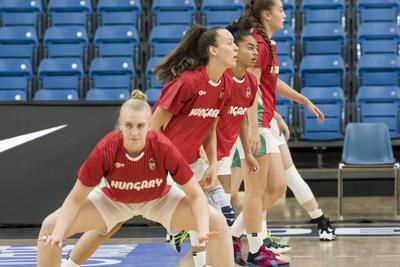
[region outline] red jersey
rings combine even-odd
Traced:
[[[125,203],[138,203],[145,202],[159,198],[165,195],[169,191],[171,186],[167,184],[167,174],[169,172],[174,180],[181,185],[186,183],[192,178],[193,174],[187,163],[181,154],[165,136],[161,133],[153,131],[148,132],[145,147],[143,152],[140,156],[133,158],[128,155],[124,147],[122,133],[118,131],[113,131],[108,134],[101,140],[97,144],[89,156],[78,171],[78,179],[85,185],[91,187],[96,186],[104,176],[109,184],[101,189],[105,194],[114,200]]]
[[[226,73],[223,74],[220,80],[217,84],[209,80],[205,67],[191,71],[186,71],[177,78],[169,83],[163,88],[162,93],[154,109],[159,106],[173,114],[169,122],[161,131],[167,136],[183,155],[190,164],[199,157],[199,150],[209,133],[212,125],[218,116],[225,101],[229,96],[232,85],[232,77]]]
[[[263,37],[255,31],[251,32],[257,41],[258,45],[258,56],[257,61],[255,67],[261,68],[260,88],[259,105],[258,111],[259,127],[270,128],[270,122],[274,114],[276,103],[276,89],[279,71],[279,66],[277,53],[276,48],[276,43],[271,40],[273,46],[274,52],[274,57],[272,58],[269,48]]]
[[[231,70],[230,72],[233,78],[233,86],[230,97],[225,103],[224,107],[222,108],[217,127],[217,155],[218,159],[229,156],[231,148],[232,148],[240,132],[240,126],[246,114],[247,110],[254,102],[257,92],[257,80],[255,76],[246,71],[246,72],[242,80],[238,80],[233,74]]]

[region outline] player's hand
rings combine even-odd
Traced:
[[[277,121],[279,130],[279,134],[280,136],[283,132],[285,137],[286,143],[290,138],[290,132],[289,128],[286,123],[282,118],[279,118]]]
[[[309,110],[309,111],[315,115],[317,119],[317,122],[320,124],[324,123],[325,120],[323,112],[319,111],[321,110],[311,102],[305,107]]]
[[[50,235],[46,235],[39,238],[39,240],[43,241],[45,242],[45,246],[49,246],[50,248],[57,247],[62,248],[62,240],[63,240],[62,236],[55,233],[55,234]]]
[[[198,246],[201,244],[199,243],[210,241],[208,240],[212,240],[220,233],[217,231],[198,231],[198,242],[199,242]]]
[[[250,174],[254,174],[258,173],[259,169],[259,166],[257,161],[253,155],[252,154],[248,154],[247,156],[246,154],[245,160],[246,162],[249,167],[248,173]]]
[[[249,134],[248,139],[251,152],[255,154],[259,149],[260,147],[260,138],[258,128],[259,127],[249,126]]]
[[[217,171],[217,166],[215,165],[210,165],[206,170],[202,178],[199,183],[200,183],[201,187],[206,190],[210,189],[215,185],[216,185],[218,180]]]

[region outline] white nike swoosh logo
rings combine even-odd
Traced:
[[[23,144],[34,140],[43,136],[59,130],[63,128],[68,126],[67,124],[59,126],[55,127],[54,127],[39,131],[10,138],[1,140],[0,143],[0,153],[18,146]]]

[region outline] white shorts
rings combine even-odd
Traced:
[[[101,230],[107,233],[116,225],[121,222],[125,222],[135,216],[141,215],[146,218],[161,224],[171,233],[175,230],[171,228],[170,224],[173,215],[178,205],[185,196],[184,192],[175,186],[171,186],[170,191],[164,196],[160,198],[146,202],[127,204],[113,200],[106,195],[100,188],[96,187],[89,193],[88,198],[94,205],[102,217],[106,225],[106,229]]]
[[[262,156],[267,154],[276,153],[280,153],[278,140],[274,136],[273,132],[271,128],[258,128],[260,137],[260,147],[256,154],[256,156]],[[241,144],[237,146],[241,160],[245,158],[244,150]]]
[[[273,118],[270,123],[272,133],[274,137],[275,138],[278,145],[279,146],[286,144],[286,142],[284,134],[279,135],[279,129],[277,121]]]
[[[217,170],[217,174],[220,175],[231,175],[231,170],[234,154],[237,148],[238,142],[239,142],[241,146],[240,139],[239,136],[230,151],[230,155],[226,157],[222,158],[218,161]]]
[[[195,177],[197,181],[200,181],[202,178],[206,170],[209,166],[206,160],[202,158],[198,158],[198,159],[191,163],[189,166],[194,174]]]

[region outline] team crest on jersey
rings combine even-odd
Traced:
[[[149,162],[149,166],[150,170],[155,170],[156,168],[156,163],[154,159],[152,158],[150,158]]]
[[[115,168],[120,168],[125,166],[125,164],[123,163],[115,162],[114,164]]]
[[[224,98],[224,88],[223,88],[220,93],[219,98],[222,99]]]
[[[246,90],[246,97],[249,98],[250,98],[251,94],[251,90],[250,87],[247,87]]]

